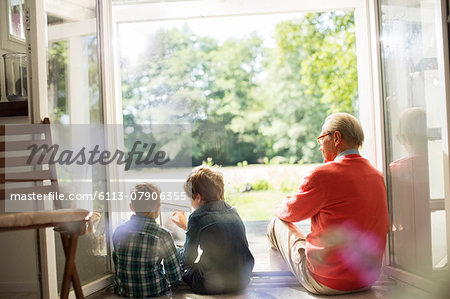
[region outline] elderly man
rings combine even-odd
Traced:
[[[276,216],[269,225],[268,236],[271,245],[270,252],[271,264],[282,268],[287,266],[305,288],[311,293],[334,295],[364,290],[377,280],[380,273],[389,223],[386,198],[386,191],[383,177],[367,160],[360,156],[358,149],[363,143],[364,137],[362,129],[357,119],[346,113],[338,113],[329,116],[325,121],[318,139],[325,163],[315,168],[303,181],[297,192],[291,196],[287,196],[275,211]],[[311,233],[306,236],[292,223],[311,218]]]

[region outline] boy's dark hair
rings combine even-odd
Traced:
[[[224,200],[224,183],[222,174],[218,171],[214,169],[204,165],[202,165],[193,169],[187,180],[184,185],[184,189],[187,194],[190,198],[195,198],[199,193],[205,202],[220,200]]]
[[[156,185],[149,183],[144,183],[142,184],[137,184],[131,192],[130,196],[131,198],[131,204],[133,209],[136,213],[140,213],[157,212],[160,206],[160,195],[161,191]]]

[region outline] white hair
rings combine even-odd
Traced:
[[[327,117],[324,124],[322,128],[322,132],[331,133],[338,131],[341,133],[342,138],[345,142],[351,146],[359,147],[362,146],[364,139],[364,134],[361,126],[359,122],[355,117],[350,114],[346,113],[335,113]]]

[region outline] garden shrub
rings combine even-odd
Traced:
[[[273,187],[269,181],[264,179],[259,179],[252,183],[252,190],[258,191],[263,190],[272,190],[273,188]]]

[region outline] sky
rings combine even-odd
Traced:
[[[273,37],[276,24],[284,20],[289,20],[300,17],[302,13],[292,13],[288,14],[276,14],[247,16],[213,17],[182,20],[156,21],[128,23],[120,23],[118,33],[118,44],[121,56],[134,64],[143,50],[147,47],[148,36],[162,28],[168,29],[174,27],[181,28],[185,23],[189,26],[195,34],[202,36],[210,36],[222,42],[231,37],[236,38],[243,38],[254,32],[264,38],[264,47],[270,47],[274,46],[274,41]]]

